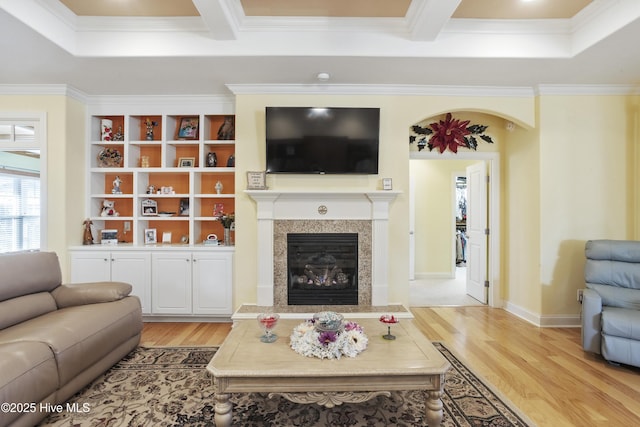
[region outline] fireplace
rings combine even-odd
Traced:
[[[287,296],[289,305],[358,305],[358,233],[287,233],[287,263],[288,281]]]
[[[390,204],[398,196],[399,192],[393,191],[367,191],[351,190],[326,192],[306,189],[298,191],[254,190],[247,190],[246,194],[256,202],[258,263],[257,270],[257,305],[268,307],[288,307],[287,233],[358,233],[358,272],[357,276],[358,294],[358,306],[386,306],[388,302],[388,256],[389,238],[388,221]]]

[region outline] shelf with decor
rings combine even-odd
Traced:
[[[88,183],[87,216],[94,224],[94,241],[99,242],[99,230],[104,228],[117,229],[119,241],[142,247],[146,246],[145,230],[155,229],[158,236],[171,232],[171,243],[181,246],[187,243],[191,246],[200,244],[211,232],[220,232],[216,218],[216,209],[223,209],[219,213],[229,214],[235,212],[235,117],[231,114],[134,114],[96,114],[89,117]],[[146,214],[142,204],[149,200],[154,202],[153,212]],[[104,215],[105,203],[111,208],[112,215]]]
[[[89,108],[86,157],[87,177],[85,211],[93,226],[94,245],[71,247],[71,275],[80,274],[84,281],[104,281],[104,271],[115,271],[120,258],[139,260],[140,283],[134,283],[134,293],[143,298],[145,316],[230,316],[232,312],[232,271],[234,247],[225,245],[235,240],[232,230],[224,243],[225,231],[217,215],[235,213],[235,116],[226,112],[232,108],[232,102],[208,105],[217,113],[193,112],[193,106],[187,103],[143,106],[138,101],[124,104],[94,105]],[[196,299],[177,311],[169,307],[178,289]],[[99,244],[103,230],[115,230],[117,244]],[[169,272],[178,266],[194,277],[175,282]],[[211,234],[218,236],[219,245],[204,244]]]

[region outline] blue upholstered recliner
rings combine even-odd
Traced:
[[[640,367],[640,241],[600,240],[587,241],[585,248],[586,261],[585,270],[586,288],[583,293],[582,308],[582,341],[584,350],[600,354],[608,361]]]

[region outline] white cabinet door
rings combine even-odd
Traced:
[[[158,252],[152,254],[152,312],[155,314],[190,314],[192,311],[192,290],[191,292],[192,264],[191,253],[187,252]]]
[[[147,252],[133,252],[113,252],[111,255],[111,280],[128,283],[132,285],[132,290],[131,294],[136,296],[140,299],[142,307],[142,313],[147,314],[151,312],[151,255]]]
[[[199,253],[197,252],[193,254],[193,314],[230,314],[232,311],[232,266],[233,254],[229,253]]]
[[[85,252],[71,252],[71,284],[80,283],[84,283],[102,281],[111,281],[110,251],[89,251]]]

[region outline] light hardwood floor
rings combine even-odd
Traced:
[[[453,351],[475,372],[481,376],[517,406],[540,427],[547,426],[640,426],[640,369],[613,366],[605,362],[601,357],[584,353],[580,343],[580,330],[576,328],[538,328],[502,310],[485,307],[440,307],[436,308],[412,308],[416,324],[430,340],[442,342]],[[145,323],[141,345],[158,346],[220,345],[231,327],[230,323]]]

